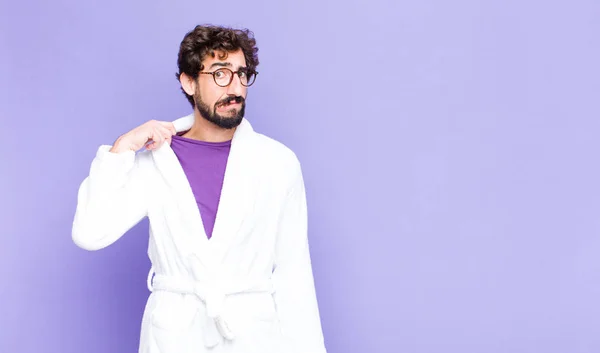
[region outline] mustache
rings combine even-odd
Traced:
[[[245,99],[243,97],[239,96],[235,96],[233,97],[229,97],[221,100],[216,103],[215,106],[219,106],[226,105],[232,103],[245,103]]]

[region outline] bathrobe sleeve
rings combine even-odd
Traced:
[[[296,163],[293,182],[285,200],[280,219],[273,276],[275,291],[274,296],[283,334],[291,341],[295,348],[294,352],[303,353],[326,353],[313,277],[307,232],[307,207],[305,189],[300,164]]]
[[[102,145],[97,151],[96,155],[91,164],[89,174],[81,184],[78,191],[76,211],[72,227],[72,239],[77,246],[90,251],[102,249],[112,244],[147,215],[147,196],[140,159],[133,150],[117,154],[109,151],[111,146]]]

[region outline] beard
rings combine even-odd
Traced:
[[[223,129],[232,129],[240,125],[243,119],[245,112],[245,100],[242,96],[228,97],[216,102],[212,108],[202,100],[201,96],[198,90],[195,91],[194,98],[196,107],[203,118]],[[217,113],[217,108],[227,104],[233,100],[237,103],[241,103],[241,108],[238,110],[234,108],[227,111],[228,117]]]

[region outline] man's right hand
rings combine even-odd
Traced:
[[[132,151],[136,152],[144,147],[149,150],[155,150],[159,148],[166,142],[170,144],[172,135],[176,135],[176,130],[173,124],[174,123],[161,121],[151,120],[137,127],[118,138],[109,152],[118,153],[128,151]]]

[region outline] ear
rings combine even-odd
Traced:
[[[182,73],[179,78],[181,85],[183,89],[188,95],[193,96],[196,90],[196,82],[193,78],[189,76],[184,73]]]

